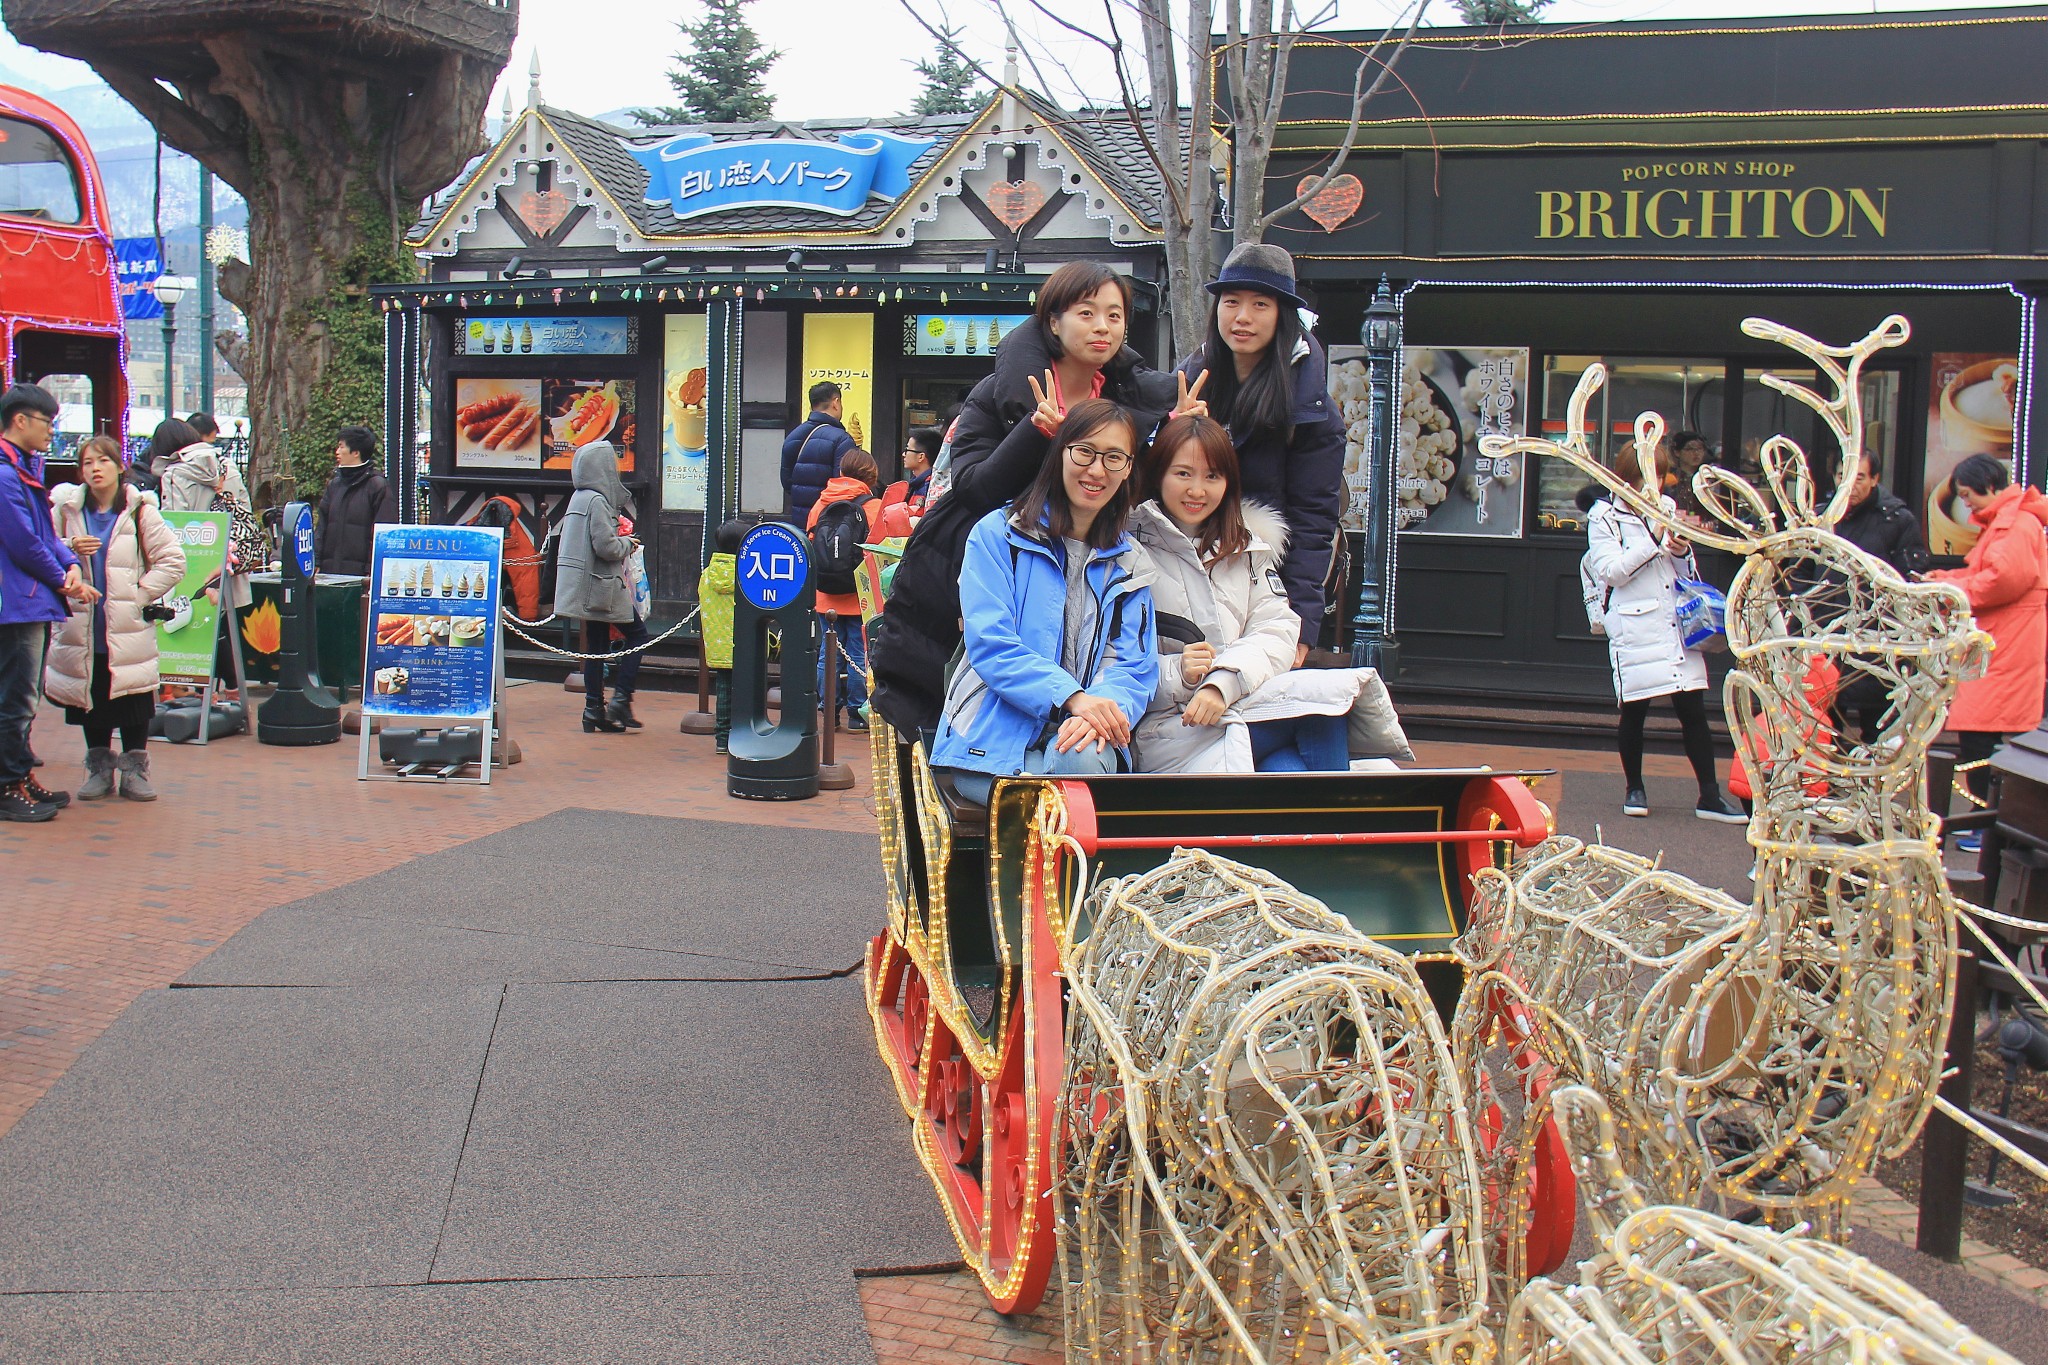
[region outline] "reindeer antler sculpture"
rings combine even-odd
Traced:
[[[1791,346],[1828,378],[1833,397],[1773,375],[1763,381],[1817,412],[1841,447],[1836,493],[1819,509],[1804,452],[1782,435],[1762,447],[1763,490],[1722,468],[1702,468],[1693,487],[1719,528],[1682,524],[1660,493],[1649,457],[1640,488],[1618,478],[1586,449],[1584,412],[1605,371],[1591,365],[1571,398],[1566,440],[1485,438],[1488,454],[1540,453],[1569,461],[1655,527],[1747,557],[1729,592],[1727,635],[1738,665],[1723,691],[1731,728],[1755,744],[1756,807],[1747,838],[1758,855],[1753,899],[1746,905],[1622,851],[1559,837],[1529,852],[1514,871],[1479,874],[1472,925],[1457,947],[1471,974],[1454,1029],[1467,1081],[1501,1104],[1508,1130],[1490,1153],[1502,1181],[1518,1180],[1544,1107],[1543,1080],[1505,1059],[1533,1049],[1551,1074],[1592,1088],[1613,1108],[1627,1168],[1661,1202],[1685,1204],[1707,1193],[1766,1207],[1779,1222],[1805,1218],[1836,1236],[1849,1193],[1877,1159],[1905,1149],[1931,1107],[1951,1002],[1955,920],[1923,787],[1924,757],[1957,683],[1981,667],[1988,645],[1956,588],[1904,582],[1889,566],[1833,535],[1862,446],[1859,374],[1870,356],[1907,339],[1906,320],[1894,315],[1852,347],[1833,348],[1760,318],[1743,322],[1745,334]],[[1889,703],[1874,739],[1834,736],[1826,677],[1880,691]],[[1645,455],[1661,436],[1661,418],[1645,413],[1635,425]],[[1519,1271],[1520,1238],[1502,1240],[1509,1271]]]

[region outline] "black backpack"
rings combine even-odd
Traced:
[[[855,574],[862,560],[861,546],[870,533],[864,507],[875,499],[871,495],[865,498],[831,503],[824,508],[810,534],[812,551],[816,572],[816,590],[823,593],[846,594],[856,592]]]

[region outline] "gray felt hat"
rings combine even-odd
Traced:
[[[1296,291],[1295,267],[1291,255],[1284,249],[1270,244],[1252,243],[1235,248],[1225,262],[1217,279],[1206,286],[1213,295],[1233,289],[1256,288],[1302,307],[1308,306]]]

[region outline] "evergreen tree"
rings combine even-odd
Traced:
[[[765,49],[742,11],[753,0],[703,0],[705,15],[695,23],[679,22],[677,27],[690,44],[687,51],[676,54],[667,78],[680,101],[680,105],[633,111],[632,116],[644,124],[755,121],[772,117],[772,98],[764,85],[765,74],[782,53]]]
[[[1494,26],[1512,24],[1531,24],[1539,22],[1542,11],[1548,7],[1550,0],[1453,0],[1455,8],[1466,25],[1476,26]]]
[[[979,82],[977,74],[956,51],[960,30],[948,26],[942,30],[946,41],[941,44],[934,58],[918,61],[913,65],[925,83],[910,112],[919,115],[952,114],[972,114],[980,108],[980,101],[972,93]]]

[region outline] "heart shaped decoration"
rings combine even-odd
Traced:
[[[545,237],[561,224],[569,212],[570,204],[568,196],[561,191],[552,189],[545,192],[527,191],[518,200],[517,211],[529,228],[539,235]]]
[[[1328,185],[1303,205],[1303,211],[1327,232],[1334,232],[1357,212],[1363,201],[1364,188],[1357,176],[1347,173],[1333,178]],[[1305,192],[1319,177],[1311,175],[1304,178],[1297,183],[1297,194]]]
[[[1026,181],[1000,183],[993,186],[987,194],[987,201],[994,215],[1014,232],[1018,231],[1042,209],[1046,201],[1046,192],[1040,184]]]

